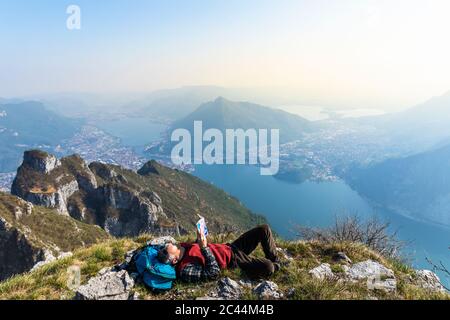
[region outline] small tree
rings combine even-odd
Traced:
[[[328,243],[349,241],[361,243],[387,257],[397,259],[401,257],[401,252],[406,243],[397,239],[397,231],[392,232],[388,230],[390,225],[388,222],[382,222],[378,217],[374,216],[368,220],[363,220],[356,215],[342,217],[336,217],[334,225],[328,228],[297,227],[297,233],[300,238],[307,240],[314,240]]]
[[[450,279],[450,270],[444,265],[442,261],[439,261],[439,264],[435,264],[432,260],[427,257],[426,259],[429,264],[431,265],[433,270],[431,271],[435,272],[437,271],[442,273],[446,278]],[[450,288],[443,285],[441,280],[441,284],[446,290],[450,291]]]

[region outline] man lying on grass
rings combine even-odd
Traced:
[[[242,269],[251,279],[267,278],[280,269],[279,260],[276,255],[276,248],[271,229],[268,225],[262,225],[246,232],[231,244],[209,244],[206,237],[197,230],[197,239],[195,243],[180,243],[179,246],[169,243],[158,253],[158,259],[164,263],[170,263],[176,266],[177,275],[182,281],[189,282],[194,282],[214,280],[219,277],[221,269],[230,269],[238,267]],[[266,258],[258,258],[249,256],[256,248],[261,243]]]

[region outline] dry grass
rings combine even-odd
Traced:
[[[285,298],[299,300],[370,299],[449,299],[449,295],[428,292],[413,285],[410,280],[412,269],[400,262],[386,259],[361,244],[347,243],[327,243],[299,241],[293,242],[278,240],[278,245],[288,251],[294,258],[293,262],[274,275],[272,280],[278,284],[282,292],[286,295],[289,290],[294,289],[294,294]],[[49,264],[34,272],[17,276],[0,283],[0,299],[70,299],[74,298],[74,292],[68,288],[67,283],[69,275],[67,271],[69,267],[75,265],[81,267],[81,284],[86,283],[89,278],[96,275],[100,269],[120,263],[125,253],[130,250],[141,246],[151,239],[152,235],[142,235],[134,239],[111,240],[82,249],[76,250],[73,256]],[[339,264],[333,263],[331,257],[335,251],[344,251],[355,262],[372,259],[381,263],[394,270],[398,281],[398,291],[392,295],[377,291],[369,291],[364,283],[351,283],[335,281],[319,281],[311,277],[307,272],[312,268],[323,262],[327,262],[331,264],[334,271],[338,273],[342,268]],[[135,289],[143,299],[151,300],[158,299],[194,299],[205,295],[215,287],[215,282],[204,283],[199,285],[180,283],[176,282],[172,290],[163,294],[153,294],[143,286],[137,285]],[[224,271],[223,275],[238,280],[246,277],[238,269]],[[236,237],[231,234],[212,237],[210,242],[228,242]],[[256,299],[250,289],[245,289],[243,299]],[[195,234],[180,237],[178,241],[193,241]],[[261,256],[263,251],[259,248],[254,254]]]

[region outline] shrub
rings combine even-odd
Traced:
[[[318,241],[326,243],[346,242],[361,243],[378,252],[383,256],[397,259],[401,258],[401,253],[406,243],[397,239],[397,233],[389,231],[389,223],[380,221],[377,217],[373,217],[368,220],[364,221],[357,215],[343,217],[336,217],[333,227],[323,228],[297,227],[298,235],[302,238],[308,241]]]

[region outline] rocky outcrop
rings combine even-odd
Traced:
[[[99,225],[112,235],[117,236],[135,236],[142,233],[167,234],[179,235],[178,225],[170,220],[165,213],[162,206],[162,200],[158,194],[148,188],[142,182],[136,183],[142,177],[135,173],[121,168],[100,163],[93,163],[88,166],[81,157],[75,155],[58,160],[53,156],[41,151],[32,151],[24,153],[24,160],[17,173],[11,192],[33,204],[55,209],[60,213],[82,221]]]
[[[89,280],[87,284],[80,286],[77,290],[75,299],[80,300],[126,300],[135,299],[135,295],[132,291],[135,283],[126,270],[115,271],[109,268],[106,268],[101,270],[97,276]]]
[[[396,285],[396,281],[394,273],[392,270],[387,268],[381,264],[375,261],[369,260],[363,262],[357,263],[351,266],[346,272],[346,277],[353,280],[372,279],[377,282],[375,284],[388,291],[395,290]]]
[[[155,238],[151,240],[148,244],[152,245],[153,246],[160,246],[169,243],[176,244],[177,242],[173,237],[169,236],[163,236],[161,237]]]
[[[143,175],[154,174],[159,175],[160,173],[158,169],[158,163],[157,165],[156,161],[149,161],[141,168],[137,171],[138,174]]]
[[[160,198],[152,192],[150,198],[144,193],[140,193],[129,188],[112,184],[108,184],[98,188],[96,198],[98,202],[105,208],[105,214],[104,229],[113,235],[118,236],[136,235],[142,233],[159,233],[160,229],[158,222],[161,218],[167,219],[162,207]],[[158,201],[152,202],[152,199],[158,199]]]
[[[0,281],[4,280],[16,274],[20,274],[29,270],[37,263],[45,259],[45,251],[41,248],[35,246],[27,237],[24,233],[7,222],[4,218],[0,217]]]
[[[12,195],[0,192],[0,280],[40,267],[57,259],[67,257],[71,250],[81,246],[93,244],[98,240],[104,240],[109,237],[104,231],[97,227],[80,223],[73,219],[59,214],[54,210],[49,210],[32,204]]]
[[[218,282],[218,297],[225,299],[228,299],[235,300],[240,298],[242,294],[242,290],[241,287],[238,282],[235,281],[228,277],[221,279]]]
[[[54,156],[41,151],[35,150],[30,151],[26,151],[24,154],[23,164],[28,166],[36,171],[41,172],[45,174],[49,173],[57,167],[61,165],[61,162]]]
[[[242,297],[244,292],[244,288],[251,291],[258,299],[265,300],[275,300],[284,298],[284,295],[281,291],[278,286],[275,282],[265,280],[258,283],[254,283],[248,280],[244,280],[242,279],[238,282],[228,277],[224,277],[217,282],[217,287],[213,289],[205,296],[197,299],[202,300],[237,300]]]
[[[419,286],[420,287],[433,292],[444,292],[446,291],[441,282],[438,276],[433,272],[429,270],[416,270],[415,273],[415,284]]]
[[[79,190],[78,184],[76,180],[72,180],[64,184],[59,186],[55,192],[35,192],[31,191],[26,193],[25,199],[30,202],[38,205],[56,209],[59,213],[65,215],[69,216],[69,213],[67,204],[68,200],[73,194]]]
[[[382,290],[391,293],[395,292],[397,288],[397,280],[393,271],[392,270],[373,260],[368,260],[354,264],[350,266],[347,266],[349,259],[343,259],[341,255],[341,267],[343,272],[338,273],[333,273],[331,267],[328,263],[324,263],[315,268],[311,269],[309,273],[311,276],[319,280],[328,280],[343,281],[358,282],[365,281],[369,290]]]
[[[264,281],[259,284],[253,289],[253,293],[260,299],[265,300],[274,300],[283,298],[283,294],[279,289],[277,284],[271,281]]]
[[[346,264],[352,264],[352,260],[343,252],[338,252],[334,254],[333,257],[332,256],[334,262]]]
[[[310,270],[309,273],[311,276],[319,280],[331,280],[336,278],[331,269],[330,265],[327,263],[323,263],[317,267]]]
[[[264,223],[265,219],[252,213],[238,201],[221,190],[187,173],[162,166],[155,161],[149,161],[137,172],[118,166],[93,161],[88,165],[81,157],[74,155],[58,159],[42,151],[30,151],[25,154],[23,163],[18,169],[11,189],[11,193],[36,205],[55,209],[60,213],[86,223],[98,225],[113,236],[136,236],[143,233],[151,233],[157,235],[174,235],[185,234],[196,222],[197,213],[201,211],[207,220],[209,229],[213,232],[221,233],[242,231],[258,224]]]
[[[359,281],[363,280],[367,281],[367,285],[369,289],[374,290],[383,290],[387,292],[396,292],[397,282],[393,270],[387,268],[381,264],[375,261],[368,260],[363,262],[357,263],[351,266],[345,273],[346,278],[352,281]]]
[[[34,204],[56,209],[60,214],[69,215],[68,202],[70,197],[80,190],[80,185],[84,188],[91,190],[96,186],[95,177],[81,158],[75,156],[64,158],[60,161],[54,156],[41,151],[34,150],[25,152],[22,165],[18,168],[16,177],[13,182],[11,190],[12,194],[20,197]]]
[[[57,260],[67,258],[72,256],[74,254],[71,252],[64,252],[55,257],[52,252],[48,250],[44,250],[44,260],[38,262],[31,268],[31,272],[36,270],[48,264]]]

